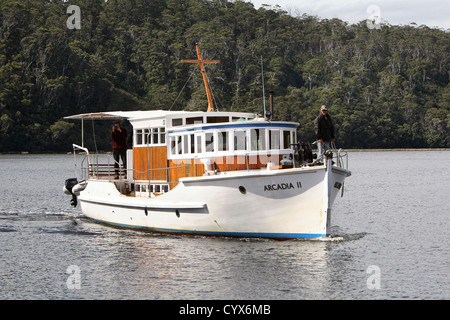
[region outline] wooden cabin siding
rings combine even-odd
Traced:
[[[158,146],[156,147],[134,147],[134,158],[135,180],[148,180],[149,176],[151,180],[167,181],[167,170],[154,170],[147,173],[148,169],[167,168],[167,150],[166,146]],[[149,165],[147,162],[148,159]]]
[[[221,172],[227,171],[250,170],[265,168],[267,167],[268,162],[273,162],[275,166],[280,164],[283,155],[264,155],[242,156],[235,156],[213,157],[211,162],[213,165],[212,170],[218,170]],[[186,177],[192,177],[201,176],[206,172],[203,163],[198,159],[177,159],[168,161],[170,169],[169,168],[170,189],[174,188],[179,179]]]
[[[189,177],[201,176],[204,172],[204,167],[202,163],[196,159],[185,159],[181,160],[169,160],[169,170],[170,190],[176,186],[176,182],[178,182],[180,178]]]

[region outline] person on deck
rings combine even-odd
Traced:
[[[323,155],[324,151],[330,149],[330,143],[335,141],[335,137],[334,126],[330,116],[329,116],[327,108],[324,104],[321,108],[321,114],[315,119],[314,124],[315,128],[315,132],[318,143],[318,157],[322,163],[323,161]]]
[[[127,131],[121,127],[120,122],[115,122],[111,132],[111,138],[113,141],[113,154],[115,162],[114,166],[115,168],[115,179],[119,179],[119,158],[120,156],[125,171],[127,167],[126,158],[127,142],[126,144],[127,136]]]

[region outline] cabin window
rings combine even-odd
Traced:
[[[278,130],[269,130],[269,149],[273,150],[280,149],[280,131]]]
[[[184,153],[188,154],[190,150],[189,145],[189,136],[185,135],[186,136],[174,136],[170,137],[170,147],[171,155],[179,155]]]
[[[177,148],[178,154],[182,154],[182,136],[177,136]]]
[[[193,117],[191,118],[186,118],[186,125],[194,124],[198,124],[203,123],[203,117]]]
[[[167,184],[150,184],[149,186],[148,182],[144,182],[146,183],[137,183],[135,184],[135,188],[136,196],[144,197],[148,197],[151,193],[167,193],[169,190],[169,185]]]
[[[202,153],[202,140],[201,142],[202,138],[201,135],[197,135],[196,137],[197,153]]]
[[[140,129],[141,130],[136,130],[135,137],[136,141],[135,139],[135,144],[137,145],[141,145],[142,143],[142,138],[143,138],[142,134],[142,130]]]
[[[159,142],[159,136],[157,130],[158,130],[156,127],[154,130],[153,128],[152,139],[152,144],[158,144]]]
[[[266,149],[265,142],[265,129],[251,129],[250,132],[251,150],[257,151],[258,150],[264,150]]]
[[[165,128],[163,127],[154,127],[156,128],[143,129],[139,129],[135,130],[135,145],[145,145],[143,146],[152,145],[165,144]]]
[[[218,151],[228,151],[229,149],[229,145],[228,147],[229,141],[229,132],[227,131],[223,132],[218,132]]]
[[[173,155],[177,154],[176,153],[176,137],[170,137],[171,153]]]
[[[183,119],[182,118],[178,118],[176,119],[172,119],[172,125],[173,127],[177,126],[181,126],[183,122]]]
[[[190,153],[193,154],[195,153],[195,143],[194,134],[191,134],[190,137]]]
[[[205,147],[206,145],[205,151],[208,152],[214,152],[214,135],[211,131],[210,133],[205,133]]]
[[[143,144],[145,145],[149,144],[149,129],[144,129],[142,135],[143,133]]]
[[[283,131],[283,148],[285,149],[289,149],[291,148],[291,144],[293,143],[291,139],[291,131]]]
[[[165,144],[165,129],[164,127],[160,127],[159,130],[159,140],[161,144]]]
[[[246,150],[247,148],[247,140],[246,131],[235,131],[234,134],[234,142],[233,140],[234,145],[234,149],[235,151],[242,150]]]
[[[214,116],[211,116],[207,117],[207,123],[220,123],[229,122],[229,117],[222,117]]]
[[[184,149],[184,153],[189,154],[190,152],[190,135],[185,135],[184,137],[183,135]]]
[[[234,131],[227,129],[221,129],[224,131],[212,130],[195,132],[191,131],[184,132],[168,136],[169,141],[168,145],[171,156],[175,156],[179,158],[183,156],[191,157],[197,154],[217,152],[222,152],[241,154],[246,151],[258,151],[288,149],[292,149],[292,144],[295,143],[295,131],[291,130],[273,127],[271,128],[258,128],[254,129],[246,128],[239,128]],[[152,137],[150,143],[161,143],[165,137],[163,128],[158,128],[154,130],[150,129],[148,136]],[[147,131],[143,129],[135,131],[138,133]],[[141,138],[145,141],[143,133]]]

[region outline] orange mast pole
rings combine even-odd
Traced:
[[[203,60],[201,55],[199,46],[197,44],[196,46],[197,56],[197,60],[189,59],[185,59],[181,60],[182,62],[193,63],[198,63],[200,67],[205,87],[208,103],[208,107],[207,112],[214,111],[214,108],[208,83],[206,75],[206,70],[204,64],[209,63],[220,63],[220,61],[218,60]]]

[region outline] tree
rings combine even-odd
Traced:
[[[449,87],[450,57],[450,41],[448,32],[423,26],[398,26],[384,25],[379,29],[369,29],[364,21],[351,25],[338,19],[323,20],[310,15],[294,16],[276,6],[256,9],[251,3],[239,0],[74,0],[69,3],[81,8],[81,29],[68,29],[66,25],[68,1],[3,0],[0,5],[0,152],[17,151],[68,151],[72,145],[66,143],[66,138],[76,135],[77,128],[62,118],[71,114],[112,110],[136,110],[140,109],[205,110],[206,102],[202,80],[196,66],[182,63],[181,59],[194,58],[196,44],[200,45],[204,58],[221,60],[219,65],[209,65],[207,72],[216,103],[221,111],[263,112],[263,68],[266,103],[269,91],[275,91],[275,115],[278,120],[299,121],[302,140],[314,141],[312,124],[321,105],[327,105],[336,123],[338,145],[344,147],[384,148],[401,147],[450,147],[449,129],[450,91]],[[109,145],[108,137],[98,138],[97,145]]]

